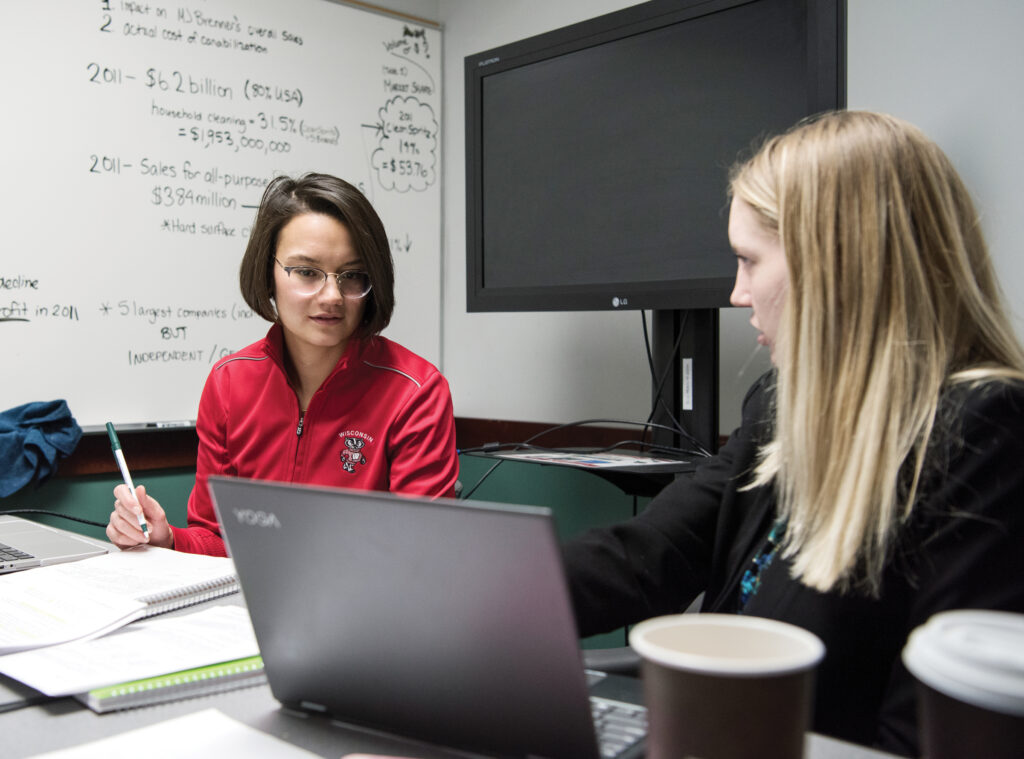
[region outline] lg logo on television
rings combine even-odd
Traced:
[[[611,303],[614,308],[622,307],[627,306],[629,302],[628,298],[615,296],[612,299]]]
[[[265,528],[270,527],[281,528],[282,526],[274,513],[270,513],[248,509],[234,509],[234,514],[239,522],[246,525]]]

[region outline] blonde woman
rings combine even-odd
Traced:
[[[566,545],[566,562],[581,634],[590,635],[659,614],[679,612],[703,591],[702,611],[750,614],[784,620],[811,630],[825,642],[828,655],[818,671],[814,730],[902,754],[917,755],[913,685],[898,656],[910,631],[939,610],[969,607],[1024,611],[1024,356],[1006,315],[972,201],[946,155],[916,128],[891,116],[864,112],[836,112],[802,124],[769,142],[731,175],[730,241],[739,262],[732,304],[751,308],[759,342],[770,349],[775,370],[758,381],[745,399],[742,425],[693,478],[679,479],[630,522],[586,534]]]

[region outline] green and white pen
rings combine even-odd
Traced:
[[[110,440],[113,453],[121,471],[124,482],[129,488],[134,498],[135,496],[135,488],[122,451],[119,439],[112,423],[108,422],[105,426]],[[148,526],[142,513],[138,513],[137,517],[139,526],[144,535],[148,537]]]

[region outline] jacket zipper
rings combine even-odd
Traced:
[[[300,413],[300,417],[298,425],[296,431],[297,436],[301,437],[303,431],[304,417],[304,412]]]

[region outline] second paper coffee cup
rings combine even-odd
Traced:
[[[918,725],[924,759],[958,759],[962,757],[984,757],[988,759],[1019,759],[1024,756],[1024,615],[1007,612],[978,610],[957,610],[938,613],[913,632],[903,652],[903,662],[918,681]]]
[[[651,759],[677,759],[690,756],[705,759],[799,759],[804,756],[804,741],[810,718],[814,670],[825,654],[821,640],[804,629],[778,621],[740,615],[682,614],[650,619],[635,626],[630,633],[630,643],[643,660],[644,691],[648,709],[647,756]]]

